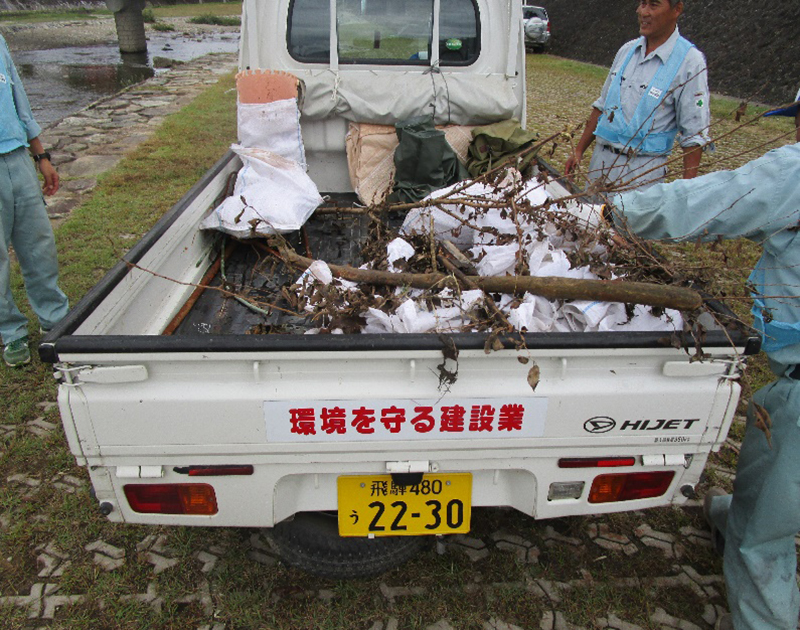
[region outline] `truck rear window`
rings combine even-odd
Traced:
[[[434,0],[336,0],[336,17],[339,63],[349,64],[429,65],[432,51]],[[289,13],[288,36],[288,49],[293,58],[301,62],[321,63],[330,62],[330,0],[293,0]],[[438,51],[441,65],[468,65],[477,59],[480,47],[478,10],[475,0],[441,0]]]

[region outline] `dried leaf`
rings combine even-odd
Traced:
[[[454,361],[458,361],[459,351],[453,339],[450,337],[443,335],[439,335],[439,338],[443,345],[442,354],[445,359],[450,359]]]
[[[437,367],[439,374],[439,389],[441,390],[455,383],[458,375],[458,361],[459,351],[452,338],[442,335],[438,335],[444,346],[442,350],[443,360]],[[455,365],[454,369],[450,370],[447,366],[448,360],[454,361]]]
[[[746,114],[747,110],[747,101],[742,101],[737,109],[734,113],[735,122],[739,122]]]
[[[540,369],[538,365],[534,362],[528,373],[527,380],[533,391],[535,391],[539,383],[540,379]]]
[[[754,402],[753,405],[755,416],[755,426],[765,434],[769,446],[771,449],[771,429],[772,423],[770,415],[766,409]]]

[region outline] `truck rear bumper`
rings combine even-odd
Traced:
[[[90,467],[90,473],[98,500],[111,521],[148,524],[253,527],[269,527],[301,511],[337,511],[337,480],[340,475],[386,475],[385,466],[365,463],[360,465],[310,464],[302,465],[255,465],[251,476],[188,477],[180,472],[181,466],[146,467],[138,469],[152,476],[157,469],[162,476],[136,477],[136,467]],[[445,472],[469,472],[472,476],[472,507],[511,507],[538,519],[614,512],[683,503],[687,498],[680,491],[686,486],[693,487],[698,481],[708,454],[676,455],[670,461],[683,461],[677,465],[647,465],[638,456],[633,466],[621,468],[589,468],[565,470],[559,466],[557,458],[531,458],[521,454],[517,457],[466,461],[442,459],[436,463],[438,470]],[[133,511],[126,498],[125,486],[188,483],[209,484],[214,490],[218,511],[215,515],[144,514]],[[653,498],[607,503],[590,503],[589,496],[595,479],[601,475],[654,473],[671,470],[675,474],[665,493]],[[572,496],[552,497],[554,484],[578,490]]]

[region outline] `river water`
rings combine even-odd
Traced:
[[[11,52],[37,120],[44,128],[80,110],[102,97],[116,93],[124,87],[169,70],[153,68],[152,60],[158,56],[180,61],[188,61],[210,53],[232,53],[238,50],[239,33],[210,33],[194,36],[167,32],[148,34],[148,53],[144,55],[121,55],[116,44]]]

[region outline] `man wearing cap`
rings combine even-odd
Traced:
[[[753,325],[762,335],[762,348],[777,379],[754,394],[748,410],[746,432],[743,440],[732,495],[713,487],[704,500],[704,514],[709,522],[716,548],[724,553],[724,570],[731,613],[718,618],[717,630],[795,630],[800,613],[795,537],[800,530],[800,311],[800,190],[800,129],[797,143],[775,149],[735,170],[714,172],[694,179],[655,185],[647,189],[612,195],[614,220],[621,232],[652,239],[713,242],[720,238],[746,238],[761,245],[764,250],[747,283],[754,288]],[[779,112],[800,118],[798,103]]]
[[[565,174],[572,175],[589,147],[597,139],[587,175],[590,182],[598,181],[600,188],[610,185],[619,188],[644,187],[664,179],[667,171],[666,163],[678,133],[683,151],[683,178],[691,178],[697,175],[703,148],[713,146],[708,136],[710,117],[706,62],[703,54],[679,33],[677,22],[684,9],[684,0],[640,0],[637,9],[640,37],[627,43],[618,51],[599,98],[595,103],[581,138],[565,165]]]
[[[41,129],[34,119],[28,100],[4,38],[0,34],[0,336],[4,345],[3,360],[9,367],[18,367],[29,363],[31,358],[28,346],[28,320],[15,305],[11,289],[9,247],[13,245],[22,273],[28,298],[43,331],[47,331],[66,315],[68,308],[68,299],[58,286],[58,270],[55,242],[42,194],[51,195],[59,189],[59,178],[39,137]],[[34,164],[38,165],[44,180],[41,190]]]

